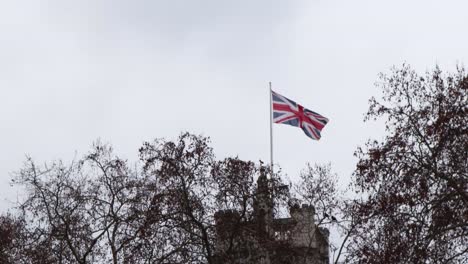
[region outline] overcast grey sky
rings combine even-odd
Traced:
[[[175,139],[183,130],[210,136],[218,158],[234,155],[253,160],[269,160],[269,109],[268,82],[272,81],[274,90],[329,118],[330,122],[323,130],[321,142],[311,141],[300,129],[282,125],[274,125],[275,161],[292,180],[308,162],[331,162],[343,185],[348,182],[356,161],[352,153],[369,138],[381,138],[384,134],[382,125],[362,123],[369,97],[380,95],[375,85],[378,73],[405,62],[422,72],[438,64],[445,70],[451,70],[468,60],[468,1],[393,0],[389,1],[335,1],[313,0],[301,1],[245,0],[161,1],[86,0],[74,1],[4,0],[0,4],[0,211],[13,206],[18,192],[9,185],[11,172],[20,169],[27,153],[39,162],[62,158],[68,161],[85,153],[96,138],[113,144],[118,153],[134,161],[141,142],[158,137]]]

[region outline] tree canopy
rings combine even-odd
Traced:
[[[351,254],[349,259],[365,263],[466,263],[468,259],[468,125],[468,76],[463,68],[459,68],[454,74],[444,74],[438,67],[423,76],[419,75],[407,65],[400,68],[396,68],[388,75],[382,74],[378,86],[382,87],[383,95],[382,100],[372,99],[366,119],[382,118],[386,120],[387,136],[381,141],[370,141],[365,148],[357,150],[356,154],[359,159],[353,180],[354,187],[359,199],[351,205],[348,214],[353,223],[352,239],[349,245]]]
[[[274,215],[279,215],[289,204],[288,188],[277,173],[273,174],[261,163],[246,161],[233,157],[220,160],[216,159],[207,137],[184,133],[173,141],[161,139],[144,143],[139,150],[139,162],[133,165],[117,156],[109,145],[96,143],[87,155],[68,164],[61,161],[46,163],[41,166],[29,158],[13,180],[25,189],[25,200],[21,203],[17,214],[1,216],[0,221],[0,259],[5,263],[207,263],[230,263],[244,246],[241,242],[255,240],[259,234],[252,226],[251,222],[254,216],[258,190],[256,179],[267,173],[271,174],[266,184],[271,191],[269,195],[274,204]],[[327,167],[316,181],[314,172],[304,172],[309,183],[295,202],[322,201],[317,213],[321,213],[330,201],[330,195],[321,195],[321,191],[327,191],[335,186],[324,186],[319,193],[317,184],[326,183]],[[230,226],[217,225],[217,212],[235,212],[235,218],[229,219]],[[226,235],[230,244],[224,247],[216,247],[220,233]],[[289,248],[286,242],[283,249]]]

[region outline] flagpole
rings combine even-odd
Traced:
[[[273,128],[272,124],[273,122],[273,118],[272,107],[273,109],[272,100],[272,85],[270,81],[269,83],[269,87],[270,105],[270,164],[271,174],[270,179],[273,174]]]

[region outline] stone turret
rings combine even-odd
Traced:
[[[224,252],[229,246],[230,241],[229,240],[232,235],[239,220],[240,216],[238,212],[233,210],[221,210],[216,212],[214,216],[216,225],[217,243],[216,251],[220,252]]]
[[[238,212],[233,210],[221,210],[217,212],[216,212],[214,216],[215,217],[216,227],[216,231],[220,239],[223,240],[229,237],[239,220],[240,216]]]
[[[291,207],[290,212],[291,217],[296,224],[292,231],[292,241],[295,246],[302,247],[316,247],[316,239],[315,235],[316,227],[314,219],[315,209],[312,205],[303,204],[301,208],[297,205]]]
[[[262,170],[260,175],[257,181],[257,187],[255,199],[254,204],[254,212],[258,226],[260,231],[268,233],[274,217],[273,210],[273,199],[269,185],[269,182],[267,178],[264,170]]]

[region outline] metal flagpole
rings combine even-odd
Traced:
[[[269,86],[270,106],[270,157],[271,175],[273,175],[273,129],[272,125],[273,121],[273,117],[272,108],[273,108],[272,101],[272,86],[271,82],[269,82]],[[271,176],[270,177],[271,179]]]

